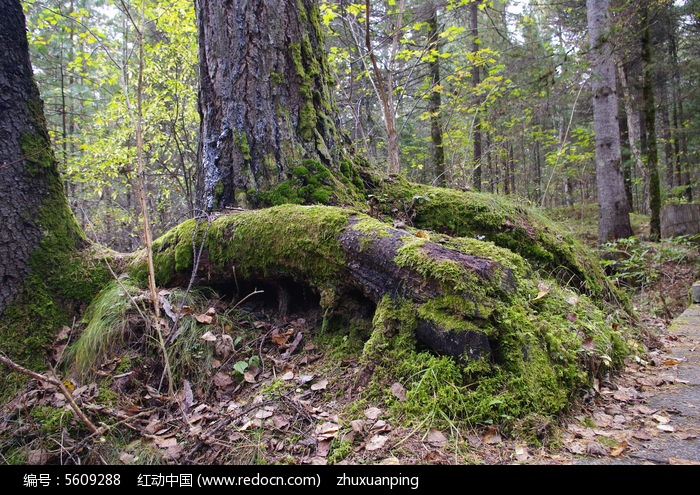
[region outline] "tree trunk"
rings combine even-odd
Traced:
[[[431,129],[431,139],[432,163],[435,176],[434,183],[439,186],[446,186],[447,181],[443,143],[443,138],[441,117],[442,105],[441,100],[440,57],[440,42],[438,28],[437,6],[431,2],[428,23],[429,40],[432,53],[429,56],[429,67],[431,82],[431,91],[428,104],[428,111],[430,115]]]
[[[658,167],[658,155],[656,135],[656,115],[654,91],[654,77],[652,65],[652,55],[651,30],[648,9],[648,5],[644,5],[642,13],[642,37],[643,85],[644,115],[643,123],[642,142],[645,158],[646,175],[649,182],[648,188],[649,192],[648,196],[650,216],[650,240],[657,242],[660,238],[660,214],[661,204],[660,181]]]
[[[95,292],[90,284],[92,275],[84,274],[78,251],[84,244],[84,238],[69,207],[57,169],[57,161],[52,151],[39,92],[33,78],[26,36],[25,20],[20,2],[16,0],[0,0],[0,141],[0,278],[0,350],[26,363],[44,366],[42,348],[59,328],[70,321],[68,317],[72,307],[66,300],[89,299]]]
[[[587,0],[587,13],[591,50],[593,105],[596,142],[596,177],[599,208],[599,242],[603,243],[632,235],[629,217],[629,208],[625,192],[621,163],[620,134],[617,119],[617,100],[615,74],[615,66],[608,38],[612,24],[610,18],[610,0]]]
[[[331,92],[332,78],[325,58],[323,36],[318,7],[315,0],[292,2],[197,0],[196,5],[200,50],[200,93],[202,182],[201,201],[206,209],[251,205],[250,190],[266,191],[291,178],[295,168],[301,166],[304,160],[312,160],[337,173],[345,145],[336,127],[335,107]]]
[[[480,118],[479,114],[480,98],[475,95],[480,84],[480,72],[479,67],[476,61],[480,43],[478,25],[478,10],[479,0],[474,0],[470,5],[470,26],[472,42],[471,52],[475,55],[471,68],[472,84],[474,91],[474,108],[473,131],[473,186],[476,191],[481,191],[482,187],[482,169],[481,164],[482,154],[481,131]],[[506,174],[506,181],[509,179]]]

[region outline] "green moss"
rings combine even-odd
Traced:
[[[39,406],[32,408],[30,413],[31,417],[39,423],[40,427],[44,434],[49,435],[60,433],[63,428],[72,420],[72,412],[62,408],[57,408],[46,405],[39,405]]]
[[[344,460],[347,456],[351,454],[353,450],[353,446],[352,441],[348,440],[343,440],[335,438],[331,444],[329,452],[327,457],[328,463],[332,465]]]
[[[346,225],[351,212],[343,209],[308,206],[284,205],[263,210],[247,211],[230,216],[219,217],[208,226],[201,224],[197,228],[197,239],[201,239],[204,228],[208,229],[206,240],[208,262],[219,268],[234,265],[239,276],[246,277],[257,274],[263,276],[273,274],[277,276],[305,277],[326,287],[343,266],[344,254],[337,241],[337,237]],[[190,258],[183,253],[192,251],[192,234],[196,225],[195,220],[189,220],[154,241],[154,264],[158,283],[163,286],[173,280],[176,274],[189,278]],[[129,270],[136,278],[144,273],[143,259],[136,258]],[[300,256],[300,253],[314,253],[314,256]]]
[[[334,202],[336,188],[333,176],[329,169],[316,161],[310,160],[304,160],[301,165],[297,166],[292,169],[290,178],[277,184],[269,190],[255,193],[256,200],[260,203],[272,206],[286,204],[329,204]]]
[[[11,357],[29,368],[40,371],[45,368],[44,358],[46,349],[61,326],[71,324],[74,313],[89,302],[111,277],[105,265],[95,251],[83,249],[87,243],[67,203],[61,180],[57,173],[55,160],[45,137],[37,133],[28,133],[21,137],[22,149],[25,156],[25,174],[37,181],[37,187],[44,187],[43,200],[37,211],[29,213],[42,233],[42,238],[29,260],[30,272],[15,302],[5,310],[0,321],[0,348]],[[3,389],[3,395],[11,394],[25,378],[16,375],[3,373],[3,377],[9,385]]]
[[[285,82],[284,76],[278,72],[272,71],[270,74],[270,79],[274,84],[279,85],[283,85]]]
[[[244,160],[249,161],[251,160],[251,151],[246,132],[244,131],[238,131],[234,139],[234,142]]]
[[[432,230],[452,236],[484,239],[520,255],[536,270],[547,275],[556,277],[558,281],[601,300],[630,309],[628,301],[608,280],[600,268],[595,256],[578,241],[571,237],[539,211],[530,207],[517,204],[503,197],[489,194],[454,190],[409,183],[400,178],[392,182],[384,181],[376,193],[381,211],[390,215],[392,208],[411,212],[414,216],[413,222],[415,226]]]

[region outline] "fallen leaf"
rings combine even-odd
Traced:
[[[614,457],[618,457],[619,456],[628,448],[629,444],[625,441],[623,441],[612,447],[610,451],[610,455]]]
[[[549,288],[540,288],[540,289],[536,297],[530,300],[531,304],[533,302],[537,302],[545,298],[551,291]]]
[[[216,311],[214,307],[211,307],[204,313],[209,316],[214,316],[216,315]]]
[[[294,340],[289,346],[287,350],[280,356],[284,360],[289,359],[296,350],[301,342],[303,338],[302,332],[298,332],[295,336]]]
[[[351,428],[352,426],[353,431],[360,433],[363,431],[365,424],[365,420],[357,419],[359,420],[354,420],[350,422]]]
[[[400,465],[400,463],[399,459],[393,456],[384,459],[379,462],[380,465]]]
[[[272,419],[274,427],[277,429],[281,430],[286,429],[289,425],[290,423],[288,418],[283,416],[277,415],[275,415]]]
[[[327,465],[327,460],[323,457],[318,456],[314,456],[304,461],[305,464],[316,465]]]
[[[248,383],[256,383],[257,379],[257,377],[260,373],[260,368],[256,366],[248,366],[244,372],[243,377],[244,375],[244,380]]]
[[[370,439],[365,446],[365,450],[370,451],[374,451],[383,448],[386,443],[388,439],[388,436],[382,435],[373,435]]]
[[[487,444],[499,444],[502,442],[502,438],[500,434],[494,426],[490,426],[486,434],[482,438],[483,442]]]
[[[692,440],[697,438],[697,435],[692,433],[684,433],[680,432],[673,435],[676,438],[680,440]]]
[[[311,385],[311,390],[314,391],[324,390],[327,386],[328,385],[328,381],[327,379],[323,379]]]
[[[371,420],[375,420],[382,414],[382,410],[376,407],[371,407],[367,409],[366,409],[364,413],[366,418],[370,419]]]
[[[380,433],[391,431],[391,426],[386,421],[382,420],[378,420],[370,429],[370,432],[375,434]]]
[[[313,380],[315,375],[302,375],[298,377],[297,376],[296,380],[298,383],[303,384],[307,383]]]
[[[646,432],[647,431],[640,430],[636,431],[632,434],[633,438],[644,441],[648,441],[652,440],[653,437]]]
[[[575,442],[570,442],[566,447],[566,449],[570,452],[574,454],[579,455],[586,453],[586,446],[587,445],[582,442],[574,441]]]
[[[325,422],[315,428],[315,433],[318,440],[331,439],[336,437],[338,433],[339,429],[338,424],[329,422]]]
[[[651,415],[656,413],[657,411],[656,409],[652,409],[644,405],[638,405],[632,410],[644,415]]]
[[[655,414],[651,416],[654,420],[661,424],[667,424],[670,422],[670,418],[667,417],[659,414]]]
[[[36,449],[32,450],[29,450],[27,454],[27,463],[32,465],[45,464],[49,461],[50,456],[48,451],[41,449]]]
[[[426,440],[428,444],[434,447],[442,447],[446,445],[448,441],[447,437],[440,431],[434,428],[430,428]]]
[[[195,315],[195,320],[200,323],[205,324],[212,324],[214,320],[215,319],[211,316],[207,314],[201,314],[199,315]]]
[[[167,448],[164,457],[166,459],[175,460],[179,458],[182,454],[183,450],[183,446],[179,444],[177,444]]]
[[[590,455],[602,455],[600,456],[608,455],[609,452],[607,448],[601,444],[597,442],[591,442],[586,445],[586,453]]]
[[[664,360],[660,363],[666,366],[672,366],[677,365],[683,362],[684,361],[673,358],[668,359]]]
[[[659,424],[655,427],[660,430],[666,432],[674,432],[675,430],[676,429],[672,426],[668,424]]]
[[[396,382],[391,385],[391,391],[392,395],[398,399],[400,401],[404,401],[406,398],[406,391],[402,384],[398,382]]]
[[[233,383],[231,376],[227,373],[223,372],[218,372],[213,376],[213,381],[216,386],[221,388],[225,388]]]
[[[276,344],[281,347],[286,346],[287,341],[293,333],[291,330],[286,332],[281,333],[277,333],[277,329],[271,336],[271,340]]]
[[[156,446],[160,448],[165,449],[176,446],[178,444],[177,439],[173,436],[165,438],[163,437],[154,437],[153,441]]]
[[[332,441],[333,440],[330,439],[321,441],[317,442],[316,455],[322,457],[327,457],[328,453],[329,453],[330,447]]]
[[[134,461],[136,457],[134,455],[124,452],[119,455],[119,456],[118,460],[124,464],[130,464]]]
[[[530,456],[528,450],[526,446],[519,445],[515,447],[515,459],[520,462],[523,462],[529,459]]]
[[[281,375],[280,379],[284,381],[288,381],[293,379],[294,377],[294,373],[291,371],[289,371]]]
[[[190,382],[187,380],[183,380],[184,400],[184,405],[187,410],[192,406],[194,402],[193,393]]]
[[[274,407],[263,407],[265,408],[258,409],[255,414],[254,417],[257,419],[266,419],[272,416],[274,412]]]

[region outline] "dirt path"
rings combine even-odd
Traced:
[[[649,361],[631,365],[620,382],[601,387],[599,400],[589,416],[577,416],[578,422],[566,426],[569,453],[576,454],[569,462],[580,464],[700,464],[700,304],[693,304],[671,324],[663,340],[665,347],[650,354]]]

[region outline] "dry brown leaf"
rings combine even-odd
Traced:
[[[668,424],[659,424],[655,427],[658,429],[665,432],[674,432],[675,430],[676,429],[672,426]]]
[[[153,440],[155,445],[160,448],[165,449],[178,445],[177,439],[173,436],[168,437],[154,437]]]
[[[317,444],[316,451],[316,455],[322,457],[327,457],[327,456],[329,452],[332,441],[331,439],[326,439],[328,440],[323,440],[318,442]]]
[[[404,401],[406,398],[406,391],[402,384],[398,382],[394,382],[391,386],[391,391],[392,395],[398,399],[400,401]]]
[[[217,372],[213,377],[213,381],[216,386],[221,388],[225,388],[233,383],[231,376],[227,373],[223,372]]]
[[[256,383],[257,379],[257,377],[260,373],[260,368],[256,366],[249,366],[245,371],[243,377],[244,375],[244,380],[248,383]]]
[[[363,431],[365,424],[365,420],[357,419],[359,420],[354,420],[350,422],[353,431],[360,433]]]
[[[582,443],[584,442],[575,441],[567,444],[566,449],[573,454],[580,455],[586,453],[586,444]]]
[[[502,438],[495,426],[491,426],[486,433],[482,438],[483,442],[490,445],[499,444],[502,442]]]
[[[632,434],[633,438],[644,441],[649,441],[653,438],[650,434],[643,430],[639,430],[637,431],[636,431]]]
[[[183,450],[183,446],[179,444],[168,447],[164,456],[165,459],[175,460],[179,458],[182,454]]]
[[[628,448],[629,444],[625,441],[623,441],[612,447],[610,451],[610,455],[614,457],[618,457],[619,456]]]
[[[315,432],[317,439],[320,440],[331,439],[336,437],[339,431],[339,427],[337,423],[325,422],[315,428]]]
[[[286,332],[280,333],[276,330],[271,336],[271,340],[276,344],[281,347],[286,346],[287,341],[293,333],[291,330]]]
[[[383,448],[386,443],[389,437],[385,435],[373,435],[370,439],[365,446],[365,450],[370,451],[374,451]]]
[[[216,315],[216,311],[214,307],[209,307],[205,314],[210,316],[214,316]]]
[[[655,421],[661,424],[667,424],[670,422],[670,418],[659,414],[655,414],[651,416]]]
[[[271,419],[275,428],[281,430],[285,429],[289,426],[290,422],[288,418],[284,416],[276,415]]]
[[[391,456],[380,461],[379,464],[382,465],[399,465],[401,464],[398,458]]]
[[[210,342],[215,342],[217,339],[216,335],[215,335],[210,331],[206,332],[200,336],[200,339]]]
[[[288,381],[294,379],[294,374],[292,371],[288,371],[279,377],[281,378],[280,379],[284,381]]]
[[[323,379],[311,385],[310,389],[313,391],[325,390],[328,384],[328,380],[327,379]]]
[[[674,438],[676,438],[680,440],[692,440],[697,438],[697,434],[680,432],[673,434]]]
[[[49,460],[50,456],[49,452],[43,449],[36,449],[32,450],[29,450],[27,454],[27,463],[33,465],[46,464]]]
[[[205,324],[212,324],[214,320],[215,319],[211,316],[207,314],[201,314],[199,315],[195,315],[195,320],[200,323]]]
[[[364,413],[366,418],[370,419],[371,420],[375,420],[382,414],[382,410],[376,407],[371,407],[367,409],[366,409]]]
[[[386,432],[391,431],[391,428],[390,424],[383,420],[379,420],[370,428],[370,432],[374,434]]]
[[[660,363],[666,366],[672,366],[677,365],[683,362],[682,360],[677,359],[673,358],[669,358],[669,359],[664,360]]]
[[[268,418],[272,416],[274,412],[274,407],[268,406],[257,410],[254,416],[257,419],[264,419]]]
[[[442,447],[446,445],[448,441],[447,437],[440,431],[434,428],[430,428],[427,437],[426,435],[426,440],[428,444],[434,447]]]
[[[327,461],[326,458],[318,456],[314,456],[304,461],[305,464],[316,465],[327,465]]]
[[[119,455],[119,461],[126,465],[133,463],[136,458],[135,456],[129,453],[124,452]]]

